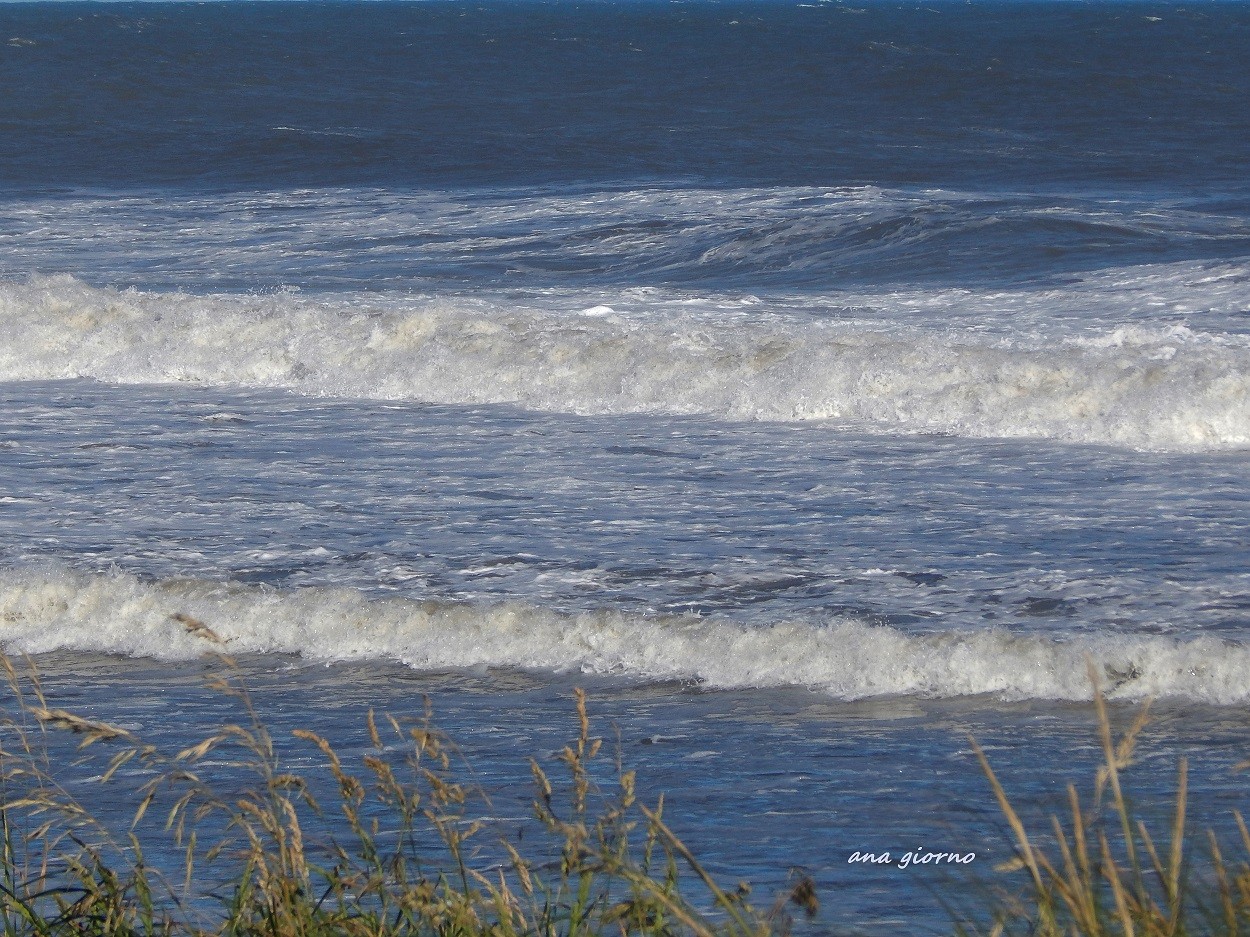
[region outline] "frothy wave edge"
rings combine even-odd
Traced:
[[[461,297],[307,299],[289,294],[262,296],[164,294],[91,287],[62,275],[0,286],[0,381],[90,378],[115,383],[190,383],[286,389],[312,395],[454,404],[512,404],[535,410],[594,415],[641,413],[705,414],[731,420],[806,421],[835,420],[870,429],[976,437],[1029,437],[1157,450],[1215,450],[1250,446],[1250,344],[1180,328],[1127,327],[1081,340],[1004,339],[967,330],[892,328],[861,323],[800,321],[766,314],[720,321],[703,316],[620,316],[607,307],[589,307],[585,316]]]
[[[88,574],[65,567],[0,570],[0,643],[8,652],[40,653],[63,649],[169,660],[193,659],[210,652],[291,654],[319,661],[392,660],[424,672],[482,667],[625,675],[644,680],[682,680],[717,688],[805,687],[846,700],[880,696],[954,697],[987,694],[1006,699],[1081,700],[1091,696],[1086,661],[1093,661],[1113,698],[1171,697],[1225,706],[1250,701],[1250,646],[1206,636],[1186,640],[1161,636],[1110,635],[1060,639],[990,630],[913,634],[847,617],[786,621],[758,627],[727,619],[640,615],[611,610],[567,613],[515,601],[491,605],[398,598],[372,598],[352,589],[309,587],[283,591],[228,582],[187,579],[147,581],[128,573]]]

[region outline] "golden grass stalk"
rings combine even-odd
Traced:
[[[176,752],[164,753],[125,730],[48,705],[32,665],[24,673],[0,656],[11,694],[0,754],[0,928],[3,935],[107,935],[276,937],[427,935],[437,937],[579,937],[583,935],[731,937],[763,937],[788,931],[787,897],[811,915],[817,908],[811,881],[805,879],[767,911],[750,905],[747,888],[724,890],[663,820],[663,800],[650,809],[637,800],[635,774],[602,763],[602,740],[593,736],[584,693],[576,692],[577,735],[548,768],[533,760],[534,815],[544,835],[510,840],[489,824],[489,800],[460,776],[452,744],[435,726],[427,703],[425,718],[412,725],[367,714],[370,749],[351,764],[324,738],[302,728],[292,733],[295,745],[312,746],[338,799],[324,808],[312,792],[323,782],[287,769],[287,753],[263,724],[229,660],[209,684],[239,701],[246,718]],[[57,782],[53,754],[58,733],[73,735],[86,756],[102,750],[109,761],[100,783],[118,785],[122,765],[140,766],[144,778],[128,791],[135,805],[124,834],[112,830]],[[158,872],[148,865],[141,838],[156,835],[181,867]],[[252,777],[249,785],[215,784],[205,763],[209,754]],[[212,637],[207,625],[191,619],[186,627]],[[204,897],[216,895],[216,906],[204,911]]]
[[[1250,832],[1239,814],[1234,814],[1240,833],[1241,859],[1234,865],[1226,859],[1213,832],[1207,831],[1205,851],[1197,858],[1187,846],[1188,762],[1179,760],[1175,796],[1165,850],[1160,851],[1146,821],[1136,816],[1124,785],[1141,732],[1148,722],[1149,703],[1143,705],[1128,728],[1117,738],[1095,669],[1090,669],[1102,762],[1094,775],[1092,796],[1086,805],[1075,786],[1069,783],[1067,816],[1052,815],[1046,837],[1031,833],[978,744],[969,741],[1012,833],[1016,860],[999,868],[1012,874],[1027,869],[1029,881],[1022,897],[997,903],[990,934],[1025,934],[1040,937],[1182,937],[1200,935],[1227,937],[1250,933]],[[1110,790],[1110,805],[1103,803]]]

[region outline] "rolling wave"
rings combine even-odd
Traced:
[[[1156,636],[1105,636],[1063,640],[986,630],[915,635],[845,617],[824,621],[794,620],[763,627],[692,616],[638,616],[609,611],[566,613],[515,601],[485,607],[433,600],[371,599],[351,589],[306,588],[287,591],[186,578],[149,582],[121,572],[94,576],[58,567],[0,570],[0,641],[6,650],[31,653],[68,649],[171,660],[193,659],[207,652],[293,654],[315,660],[393,659],[420,671],[486,667],[628,675],[647,680],[682,680],[719,688],[807,687],[844,700],[895,694],[946,697],[985,694],[1011,699],[1087,699],[1091,693],[1085,661],[1093,660],[1113,697],[1166,696],[1218,705],[1250,701],[1250,647],[1206,637],[1184,641]]]
[[[1219,205],[1159,199],[1128,201],[1091,195],[981,194],[935,189],[759,187],[749,188],[648,187],[624,189],[538,186],[503,189],[454,188],[411,191],[363,188],[184,194],[175,201],[160,195],[79,194],[21,198],[0,206],[0,270],[15,274],[53,270],[90,270],[100,278],[158,288],[190,282],[221,291],[298,284],[330,289],[446,286],[609,287],[661,286],[724,290],[865,288],[981,284],[1065,284],[1074,277],[1113,267],[1238,261],[1250,254],[1250,229],[1242,204]]]
[[[112,383],[191,383],[281,388],[312,395],[461,404],[512,404],[536,410],[590,414],[639,413],[706,414],[730,420],[803,421],[832,420],[871,430],[984,437],[1031,437],[1162,450],[1210,450],[1250,445],[1250,347],[1241,339],[1170,327],[1132,326],[1064,340],[986,335],[970,329],[891,327],[885,324],[799,320],[750,310],[750,314],[620,315],[604,305],[572,314],[470,298],[392,299],[356,294],[330,299],[284,294],[266,296],[192,295],[94,288],[62,275],[0,286],[0,380],[91,378]]]

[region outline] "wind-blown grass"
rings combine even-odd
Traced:
[[[414,725],[368,713],[369,750],[350,765],[324,737],[298,729],[289,745],[278,743],[260,720],[229,663],[212,685],[240,702],[247,717],[178,752],[162,752],[125,729],[51,706],[32,667],[23,673],[3,659],[13,701],[0,744],[0,927],[5,935],[379,935],[429,935],[433,937],[571,937],[602,934],[713,937],[761,937],[790,930],[788,907],[816,912],[812,882],[803,880],[766,910],[752,905],[748,886],[721,887],[664,821],[662,797],[650,807],[638,800],[634,773],[604,760],[602,740],[593,736],[583,693],[575,693],[576,735],[548,766],[532,760],[533,810],[544,835],[508,839],[490,819],[489,799],[464,779],[453,747],[428,714]],[[75,734],[79,750],[106,750],[100,782],[117,785],[120,771],[136,777],[133,814],[121,836],[94,816],[60,780],[51,750],[57,731]],[[320,781],[287,769],[290,745],[319,754],[326,777]],[[176,874],[150,866],[144,844],[155,835],[165,856],[178,855]],[[333,802],[320,803],[314,790],[333,790]],[[213,772],[226,765],[226,783],[214,784]],[[240,787],[240,769],[252,779]]]
[[[429,712],[411,724],[368,713],[366,751],[344,758],[326,738],[302,729],[280,744],[266,729],[228,658],[211,684],[239,702],[244,718],[175,753],[160,750],[124,728],[51,706],[33,666],[21,671],[0,655],[12,696],[0,729],[0,928],[4,935],[142,935],[146,937],[285,937],[421,935],[425,937],[768,937],[789,932],[796,913],[816,914],[814,883],[805,877],[765,909],[752,905],[749,886],[725,887],[715,880],[665,822],[662,796],[650,807],[637,798],[635,774],[604,755],[581,691],[575,692],[575,737],[546,764],[531,760],[532,806],[542,836],[507,835]],[[1017,858],[999,869],[1024,887],[997,890],[953,928],[957,933],[1043,937],[1165,937],[1250,935],[1250,830],[1238,812],[1238,859],[1226,857],[1213,833],[1193,834],[1188,825],[1188,765],[1180,760],[1171,822],[1161,836],[1140,819],[1126,790],[1126,775],[1148,715],[1148,705],[1118,738],[1092,671],[1102,761],[1086,794],[1069,784],[1067,814],[1031,831],[976,741],[971,743],[1008,827]],[[102,753],[97,781],[134,798],[120,833],[80,802],[58,768],[64,732],[83,754]],[[320,764],[299,774],[289,766],[314,756]]]
[[[1102,759],[1093,779],[1092,789],[1083,796],[1074,784],[1067,785],[1067,815],[1052,815],[1047,829],[1029,831],[979,745],[971,743],[996,799],[1011,831],[1016,858],[999,869],[1027,878],[1022,893],[994,901],[991,935],[1018,934],[1040,937],[1182,937],[1189,934],[1228,937],[1250,934],[1250,831],[1240,812],[1232,813],[1239,833],[1239,859],[1226,857],[1213,831],[1195,834],[1188,827],[1188,762],[1183,758],[1178,762],[1171,823],[1163,834],[1152,833],[1127,793],[1125,772],[1133,763],[1140,732],[1148,723],[1148,702],[1117,740],[1093,664],[1089,665]]]

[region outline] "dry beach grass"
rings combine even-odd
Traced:
[[[237,699],[247,717],[178,752],[162,752],[123,728],[55,708],[45,696],[33,666],[22,670],[3,660],[11,693],[0,756],[3,856],[0,865],[0,906],[4,934],[193,935],[436,935],[440,937],[615,934],[747,937],[788,931],[792,911],[815,912],[812,884],[804,879],[766,910],[753,907],[746,886],[724,888],[713,879],[663,820],[663,798],[650,807],[638,801],[634,774],[606,760],[601,739],[593,737],[584,694],[576,693],[576,737],[546,766],[532,761],[533,809],[545,836],[509,840],[491,822],[489,799],[464,780],[451,743],[427,717],[415,725],[368,714],[370,749],[349,766],[326,738],[298,729],[289,744],[274,739],[258,717],[227,658],[214,688]],[[141,780],[127,789],[135,805],[122,835],[101,821],[62,782],[50,745],[60,731],[74,734],[79,752],[106,751],[97,782],[118,785],[121,773]],[[312,776],[288,769],[292,746],[319,753],[335,803],[325,803]],[[178,875],[154,868],[144,856],[177,847]],[[152,835],[162,838],[154,850],[144,850]]]
[[[711,876],[663,820],[663,799],[648,807],[636,795],[634,773],[606,756],[589,720],[584,693],[576,693],[576,736],[547,765],[532,760],[533,810],[544,836],[522,838],[494,823],[489,799],[468,782],[451,743],[427,716],[414,724],[368,714],[368,749],[347,761],[328,740],[303,729],[280,743],[266,728],[227,658],[214,681],[215,689],[236,699],[244,718],[177,752],[162,752],[127,729],[56,708],[44,694],[36,669],[2,658],[10,693],[0,739],[0,917],[5,935],[437,935],[441,937],[501,937],[621,934],[751,937],[783,933],[818,909],[812,881],[802,878],[766,908],[753,905],[748,886],[724,887]],[[1094,705],[1103,759],[1088,793],[1068,785],[1068,813],[1030,831],[976,741],[971,743],[1013,838],[1016,859],[1000,868],[992,891],[954,930],[960,934],[1101,937],[1170,937],[1250,933],[1250,831],[1238,813],[1237,859],[1226,857],[1213,833],[1193,833],[1187,824],[1187,765],[1180,762],[1170,828],[1157,836],[1136,816],[1125,782],[1148,707],[1116,738],[1107,704],[1096,692]],[[102,764],[93,780],[134,797],[121,833],[84,806],[58,769],[66,738]],[[291,769],[293,751],[321,763],[315,771]],[[159,850],[167,861],[148,863]]]
[[[1177,767],[1176,795],[1170,809],[1172,821],[1162,835],[1152,833],[1126,790],[1126,779],[1142,729],[1147,725],[1150,706],[1146,703],[1117,739],[1098,676],[1092,661],[1089,666],[1102,762],[1084,796],[1074,783],[1066,786],[1068,811],[1051,816],[1042,829],[1029,830],[979,745],[971,743],[1013,837],[1016,857],[998,870],[1027,878],[1023,889],[1015,895],[999,889],[990,935],[1025,934],[1043,937],[1180,937],[1184,935],[1234,936],[1250,932],[1250,831],[1239,811],[1233,816],[1239,835],[1237,860],[1225,856],[1214,831],[1193,832],[1188,825],[1188,763],[1182,758]]]

